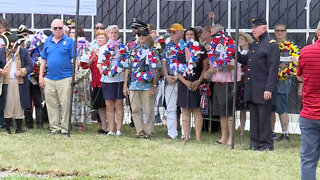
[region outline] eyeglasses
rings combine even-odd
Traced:
[[[286,32],[286,30],[275,30],[275,32]]]
[[[173,34],[173,35],[177,33],[174,31],[170,31],[170,35]]]
[[[53,28],[55,31],[58,30],[62,30],[63,27],[53,27]]]
[[[104,28],[102,27],[95,27],[95,30],[104,30]]]

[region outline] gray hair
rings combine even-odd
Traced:
[[[54,19],[51,24],[51,28],[53,28],[53,24],[57,22],[61,22],[62,25],[64,24],[62,23],[64,22],[60,19]],[[61,26],[63,27],[65,26],[63,26]],[[64,30],[64,29],[63,28],[63,30]]]
[[[116,29],[119,33],[119,27],[116,25],[109,25],[106,30],[108,34],[110,30],[111,32],[112,29]]]

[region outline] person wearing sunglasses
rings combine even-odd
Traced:
[[[167,137],[171,139],[177,139],[178,133],[177,128],[178,124],[177,119],[177,104],[178,88],[177,79],[174,74],[174,72],[169,66],[169,62],[170,56],[171,55],[166,53],[171,49],[169,48],[175,47],[178,42],[182,39],[183,39],[184,33],[184,29],[182,25],[178,23],[174,23],[167,31],[170,33],[171,42],[168,43],[165,48],[164,52],[162,54],[162,72],[165,77],[166,82],[165,91],[165,99],[167,107],[165,112],[167,120],[167,127],[168,131],[167,133]]]
[[[39,81],[40,87],[44,88],[45,95],[46,99],[46,103],[50,127],[51,135],[56,134],[61,132],[63,135],[67,135],[68,127],[68,121],[70,112],[70,105],[71,85],[73,65],[74,53],[74,43],[73,39],[65,35],[63,27],[63,21],[59,19],[54,19],[51,25],[52,35],[46,39],[43,50],[41,56],[42,59],[40,68]],[[46,66],[47,68],[47,72],[45,77],[43,77],[43,73]],[[62,118],[60,119],[60,113]],[[77,66],[77,62],[75,65]]]
[[[129,41],[128,40],[127,46],[128,50],[130,50],[136,46],[137,44],[138,46],[138,29],[142,27],[147,27],[149,26],[145,23],[135,18],[133,18],[133,21],[131,26],[132,30],[132,35],[135,37]]]
[[[125,72],[124,79],[123,94],[130,99],[131,106],[132,110],[132,116],[136,129],[136,138],[146,138],[151,139],[154,135],[154,112],[155,94],[156,90],[157,82],[159,78],[159,70],[161,69],[160,60],[157,50],[153,47],[154,41],[147,28],[148,27],[140,27],[138,30],[138,45],[131,49],[129,53],[129,56],[124,64]],[[128,79],[130,73],[130,83],[129,88],[127,85]],[[144,114],[145,122],[143,122],[142,117],[142,113]]]
[[[271,120],[272,124],[271,125],[273,133],[273,137],[274,139],[278,139],[280,141],[286,141],[290,140],[288,130],[289,125],[288,106],[288,97],[291,90],[291,78],[289,77],[290,78],[279,80],[281,79],[278,80],[277,87],[277,100],[276,104],[272,108]],[[287,41],[287,32],[286,25],[282,23],[277,23],[275,26],[275,37],[278,43],[280,44]],[[276,120],[276,116],[275,112],[277,112],[279,116],[281,126],[282,130],[282,134],[278,137],[275,135],[274,130]],[[289,63],[287,62],[281,62],[279,66],[279,69],[283,70],[283,69],[287,68]],[[288,56],[289,56],[289,54],[285,52],[280,53],[283,57]]]

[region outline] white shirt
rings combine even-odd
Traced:
[[[14,79],[15,78],[14,74],[15,74],[17,70],[16,63],[14,59],[14,53],[12,53],[12,57],[13,59],[11,65],[10,76],[9,77],[10,79]]]

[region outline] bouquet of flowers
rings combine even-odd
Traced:
[[[293,57],[299,57],[300,50],[293,42],[289,41],[285,41],[280,43],[279,44],[280,55],[283,59],[283,57],[287,57],[289,58],[289,62],[287,66],[285,64],[284,66],[282,65],[279,66],[278,79],[282,81],[284,81],[293,76],[296,74],[296,69],[298,64],[294,59],[293,61]]]
[[[79,37],[77,43],[77,52],[79,57],[80,57],[79,59],[80,65],[83,69],[87,69],[89,68],[88,63],[89,58],[91,54],[89,49],[90,45],[90,44],[86,39],[85,37]]]
[[[167,33],[165,33],[165,34],[156,39],[154,46],[157,50],[159,53],[160,54],[165,50],[165,46],[171,41],[170,35]]]

